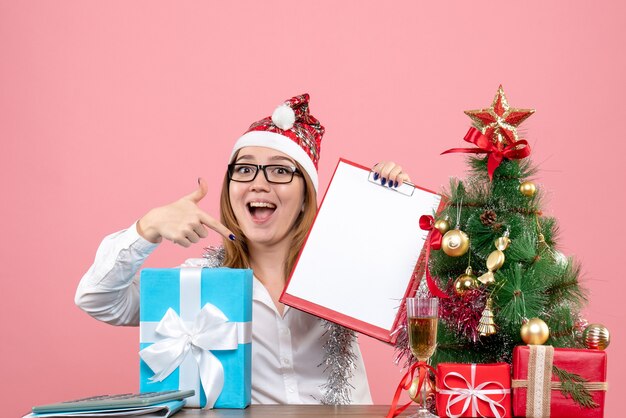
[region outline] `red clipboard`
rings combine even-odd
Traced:
[[[397,188],[390,188],[373,179],[374,175],[369,168],[341,158],[337,165],[305,243],[280,299],[283,303],[391,344],[395,342],[399,308],[402,301],[418,285],[413,278],[422,276],[416,272],[428,233],[419,227],[419,218],[423,215],[432,215],[440,210],[441,196],[429,190],[407,183]]]

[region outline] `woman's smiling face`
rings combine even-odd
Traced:
[[[281,184],[269,183],[261,170],[252,182],[244,182],[230,181],[229,186],[230,203],[239,225],[250,244],[271,246],[282,242],[289,237],[295,222],[303,208],[305,192],[305,182],[301,175],[295,175],[290,183]],[[238,153],[233,163],[240,164],[296,166],[294,160],[284,153],[266,147],[243,147]]]

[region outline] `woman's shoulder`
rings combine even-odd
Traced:
[[[204,248],[204,252],[201,258],[190,258],[186,260],[180,267],[208,267],[213,268],[222,267],[225,254],[224,246],[209,246]]]

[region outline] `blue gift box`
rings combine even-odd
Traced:
[[[193,350],[212,354],[223,367],[223,387],[213,407],[218,408],[244,408],[250,404],[251,394],[251,331],[252,309],[252,270],[221,268],[182,268],[173,269],[145,269],[141,271],[140,290],[140,350],[145,349],[156,343],[167,344],[167,338],[162,332],[163,323],[167,317],[171,323],[181,320],[185,330],[194,328],[194,321],[200,321],[198,313],[210,308],[224,319],[225,323],[203,334],[209,339],[214,338],[227,327],[233,340],[232,347],[206,350],[197,347],[188,351],[181,364],[159,381],[154,381],[155,373],[142,357],[140,364],[140,392],[180,389],[194,389],[197,395],[187,399],[187,406],[206,407],[207,397],[200,378],[199,364],[192,353]],[[161,354],[152,354],[160,361]],[[221,344],[222,338],[218,337],[217,345]],[[209,372],[214,374],[219,365]]]

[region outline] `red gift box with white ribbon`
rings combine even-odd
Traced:
[[[482,364],[440,363],[437,367],[437,392],[436,396],[437,412],[440,417],[491,417],[500,418],[511,417],[511,382],[510,365],[506,363]]]

